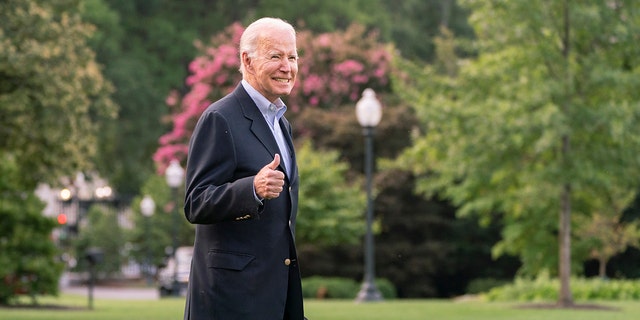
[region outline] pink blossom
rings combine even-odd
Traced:
[[[353,60],[349,59],[339,64],[335,65],[333,69],[338,73],[344,74],[347,75],[355,73],[362,72],[364,68],[364,66],[360,62]]]
[[[169,106],[174,106],[178,103],[179,95],[178,97],[178,92],[175,90],[171,90],[165,101],[165,103]]]
[[[364,88],[371,87],[388,91],[390,63],[393,53],[375,40],[375,36],[367,33],[365,27],[351,26],[348,30],[316,35],[306,30],[298,30],[298,46],[301,57],[299,63],[298,80],[290,96],[285,99],[291,113],[296,114],[305,106],[321,108],[333,108],[356,101]],[[193,59],[188,67],[189,74],[185,79],[185,84],[189,87],[189,91],[183,94],[173,91],[168,94],[165,101],[173,113],[169,120],[173,129],[159,138],[160,147],[152,157],[158,166],[159,172],[163,172],[171,159],[185,159],[188,151],[188,140],[199,116],[210,104],[233,90],[241,78],[239,73],[238,44],[244,28],[240,23],[234,23],[222,32],[212,37],[209,43],[197,44],[201,54]]]
[[[313,74],[311,75],[310,75],[303,81],[302,85],[302,89],[304,94],[307,95],[323,87],[323,82],[319,75]]]
[[[357,75],[352,76],[352,81],[357,84],[365,84],[368,82],[369,78],[368,76],[360,74],[355,74]]]
[[[331,38],[330,34],[324,33],[325,34],[320,34],[316,39],[316,41],[319,46],[330,47],[331,45]]]

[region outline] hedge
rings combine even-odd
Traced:
[[[640,299],[640,280],[624,280],[593,278],[572,278],[570,284],[573,298],[578,301],[595,300],[635,300]],[[538,277],[540,278],[530,280],[524,279],[517,279],[512,283],[502,286],[493,288],[483,295],[490,301],[550,301],[557,300],[560,286],[557,278]]]
[[[302,279],[302,285],[303,297],[306,298],[331,299],[354,299],[357,295],[362,284],[350,278],[313,276]],[[384,299],[392,299],[396,298],[396,290],[392,283],[386,279],[376,279],[375,283],[378,289],[381,293]]]

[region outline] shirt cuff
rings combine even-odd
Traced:
[[[263,199],[260,198],[257,194],[255,188],[253,188],[254,199],[255,199],[258,205],[263,205]]]

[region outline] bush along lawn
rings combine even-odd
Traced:
[[[626,280],[591,278],[571,278],[571,289],[574,300],[581,301],[610,300],[635,300],[640,299],[640,280]],[[560,286],[559,279],[546,277],[537,277],[539,278],[529,280],[525,279],[517,279],[512,283],[497,287],[491,289],[483,295],[488,301],[553,301],[557,300]]]
[[[331,299],[354,299],[357,295],[361,287],[361,283],[349,278],[335,277],[327,277],[315,276],[302,279],[303,298]],[[375,283],[383,298],[387,300],[396,298],[396,293],[395,288],[391,282],[386,279],[376,279]]]

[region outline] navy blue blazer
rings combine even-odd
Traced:
[[[290,151],[292,168],[291,175],[287,175],[283,167],[278,168],[285,173],[285,185],[279,197],[271,200],[264,200],[262,206],[254,197],[253,179],[260,169],[272,161],[276,153],[281,154],[276,141],[265,119],[242,85],[238,85],[233,92],[209,106],[200,117],[190,141],[186,175],[185,216],[189,222],[196,225],[196,235],[184,319],[196,320],[203,319],[283,319],[288,285],[300,286],[299,271],[289,285],[289,268],[298,268],[294,238],[298,199],[299,178],[291,135],[291,126],[283,116],[280,121]],[[302,320],[302,298],[300,293],[299,302],[299,315]]]

